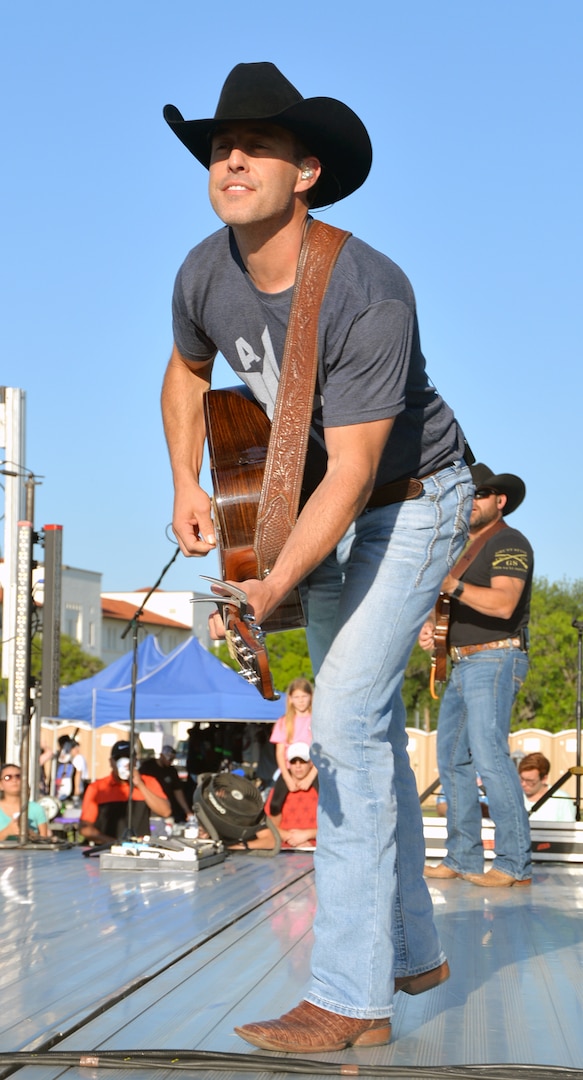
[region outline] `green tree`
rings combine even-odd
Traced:
[[[583,581],[552,583],[543,578],[535,581],[532,595],[530,629],[530,670],[516,701],[513,714],[513,728],[538,727],[554,732],[575,726],[578,634],[572,625],[573,618],[580,617],[583,610]]]
[[[298,677],[303,677],[313,681],[313,671],[308,651],[305,629],[301,629],[266,635],[265,643],[269,658],[269,663],[274,685],[278,691],[284,692],[291,681]],[[223,662],[237,671],[239,666],[231,657],[226,644],[222,643],[216,653]]]
[[[432,698],[430,690],[431,656],[415,644],[407,668],[402,692],[407,715],[407,726],[419,726],[425,730],[429,730],[435,727],[437,723],[440,701]]]
[[[86,654],[75,640],[63,634],[60,639],[60,686],[66,686],[92,676],[105,667],[104,663],[100,658]],[[31,651],[31,674],[34,679],[40,679],[42,672],[42,634],[33,636]]]

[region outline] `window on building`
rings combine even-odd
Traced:
[[[83,629],[82,610],[80,606],[76,605],[67,604],[65,608],[65,624],[64,631],[66,635],[80,643],[83,641],[82,633]]]

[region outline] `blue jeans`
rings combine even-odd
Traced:
[[[442,580],[464,544],[473,490],[469,470],[460,462],[427,479],[420,498],[364,512],[351,526],[333,554],[309,577],[303,589],[308,618],[308,641],[316,679],[312,718],[312,755],[319,772],[318,838],[315,859],[318,906],[314,926],[312,978],[307,1000],[324,1009],[356,1018],[379,1018],[391,1016],[395,976],[420,973],[441,964],[444,957],[433,922],[432,903],[423,878],[424,844],[421,812],[415,780],[407,755],[406,715],[400,692],[407,663],[421,625],[434,605]]]
[[[481,813],[476,782],[476,770],[486,790],[490,816],[495,823],[495,868],[518,879],[531,877],[531,843],[529,823],[517,770],[510,756],[508,739],[512,705],[528,671],[528,656],[518,648],[483,651],[464,658],[453,666],[439,714],[437,744],[438,769],[447,803],[447,854],[444,863],[459,872],[482,873],[484,859],[481,837]]]

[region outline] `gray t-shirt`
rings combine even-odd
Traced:
[[[395,263],[363,242],[351,236],[342,249],[321,308],[319,323],[319,365],[308,461],[323,445],[323,428],[349,425],[387,418],[396,418],[377,476],[377,485],[406,476],[421,477],[463,457],[464,437],[451,410],[429,382],[420,345],[414,295],[408,279]],[[224,227],[203,241],[188,254],[177,275],[173,299],[173,331],[177,348],[186,359],[203,362],[220,353],[272,418],[293,289],[272,295],[257,291],[245,270],[230,228]]]

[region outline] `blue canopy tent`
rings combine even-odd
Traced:
[[[58,718],[84,721],[93,724],[94,696],[97,689],[107,689],[130,685],[133,660],[133,655],[130,651],[91,677],[80,681],[60,689]],[[157,638],[149,634],[139,645],[137,650],[138,672],[140,677],[156,669],[166,658],[159,645]],[[129,719],[129,714],[122,719]]]
[[[168,720],[218,720],[275,722],[285,709],[285,699],[269,703],[238,674],[204,649],[195,637],[190,637],[165,657],[158,651],[158,663],[148,670],[139,651],[135,706],[135,718],[137,722]],[[59,717],[89,721],[94,728],[129,719],[131,699],[131,653],[125,659],[127,667],[118,670],[119,680],[99,680],[99,675],[61,690]],[[152,652],[146,652],[145,659],[152,660]],[[110,673],[115,664],[104,670]],[[143,649],[149,638],[139,648]]]

